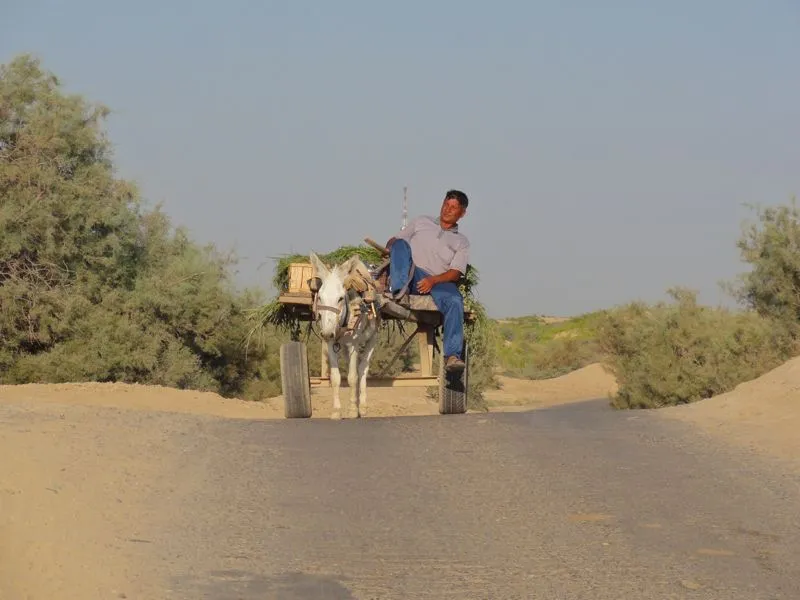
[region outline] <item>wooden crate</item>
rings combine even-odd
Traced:
[[[309,263],[290,263],[288,271],[289,279],[287,292],[293,294],[299,293],[302,294],[312,294],[308,284],[308,280],[313,277],[313,266]]]

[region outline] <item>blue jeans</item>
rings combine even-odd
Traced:
[[[462,359],[464,332],[463,334],[464,306],[463,299],[457,285],[452,282],[443,282],[433,286],[430,293],[438,309],[443,315],[443,357],[455,356]],[[410,246],[406,240],[396,239],[390,249],[390,257],[389,274],[391,293],[396,294],[406,285],[412,262],[412,255]],[[416,265],[412,279],[408,286],[408,294],[421,295],[417,288],[417,283],[429,275]]]

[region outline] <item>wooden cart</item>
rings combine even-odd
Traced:
[[[460,373],[455,374],[444,371],[444,361],[440,355],[438,372],[434,373],[434,351],[443,347],[440,338],[442,317],[431,296],[410,295],[408,307],[384,300],[381,310],[382,319],[409,322],[413,327],[396,354],[393,361],[415,340],[418,345],[421,365],[417,372],[405,373],[395,376],[386,376],[382,373],[371,373],[367,380],[367,387],[439,387],[439,414],[461,414],[466,413],[469,375],[469,348],[465,340],[464,357],[466,368]],[[295,339],[282,345],[280,354],[282,386],[286,418],[308,418],[312,415],[311,398],[311,388],[330,386],[328,355],[325,343],[322,342],[320,377],[309,377],[307,348],[302,341]],[[313,321],[312,308],[313,297],[307,283],[311,276],[312,266],[308,263],[295,263],[290,266],[289,288],[279,295],[279,303],[286,305],[292,305],[300,321]],[[465,322],[474,321],[474,313],[465,310]],[[349,386],[344,376],[341,383],[342,388]]]

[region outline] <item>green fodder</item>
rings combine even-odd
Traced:
[[[354,255],[358,255],[367,265],[378,265],[382,260],[380,252],[370,246],[358,246],[344,245],[326,254],[318,254],[319,258],[329,267],[342,263]],[[281,256],[276,261],[272,283],[275,289],[280,292],[288,289],[289,279],[289,266],[293,263],[310,263],[310,255],[292,254]]]
[[[675,302],[649,306],[642,303],[630,303],[606,314],[598,330],[599,345],[606,357],[605,363],[620,385],[618,392],[611,400],[615,408],[653,408],[690,403],[729,391],[740,383],[756,378],[787,360],[795,350],[789,334],[774,321],[763,317],[752,311],[738,312],[698,305],[695,292],[677,288],[669,291]]]
[[[484,395],[486,390],[500,388],[495,373],[495,367],[497,359],[496,349],[497,345],[496,341],[497,331],[495,322],[487,316],[485,309],[480,303],[475,302],[473,307],[474,319],[471,323],[465,324],[464,335],[469,351],[467,406],[468,410],[484,411],[488,410],[488,403]],[[427,390],[427,395],[432,398],[438,398],[438,388],[430,386]],[[435,359],[434,368],[438,371],[442,357],[440,352]]]
[[[465,338],[469,346],[470,355],[469,374],[469,385],[467,397],[467,408],[473,410],[488,410],[488,404],[484,396],[486,390],[500,388],[495,373],[495,367],[497,360],[496,347],[497,332],[496,325],[487,315],[484,307],[476,301],[472,308],[475,313],[475,320],[472,324],[465,327]]]
[[[385,259],[379,251],[369,246],[361,245],[357,246],[344,245],[326,254],[317,254],[323,263],[330,267],[344,262],[352,256],[357,255],[368,265],[379,266]],[[289,280],[289,268],[292,263],[310,263],[310,255],[296,254],[280,256],[276,261],[272,283],[275,289],[280,293],[288,288]],[[473,265],[468,265],[466,273],[458,285],[465,298],[473,302],[473,291],[479,280],[478,273]]]

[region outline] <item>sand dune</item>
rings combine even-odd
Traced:
[[[693,423],[710,433],[732,443],[740,444],[784,458],[796,460],[800,454],[800,357],[796,357],[758,378],[741,384],[730,392],[688,405],[666,408],[658,411],[666,416]]]

